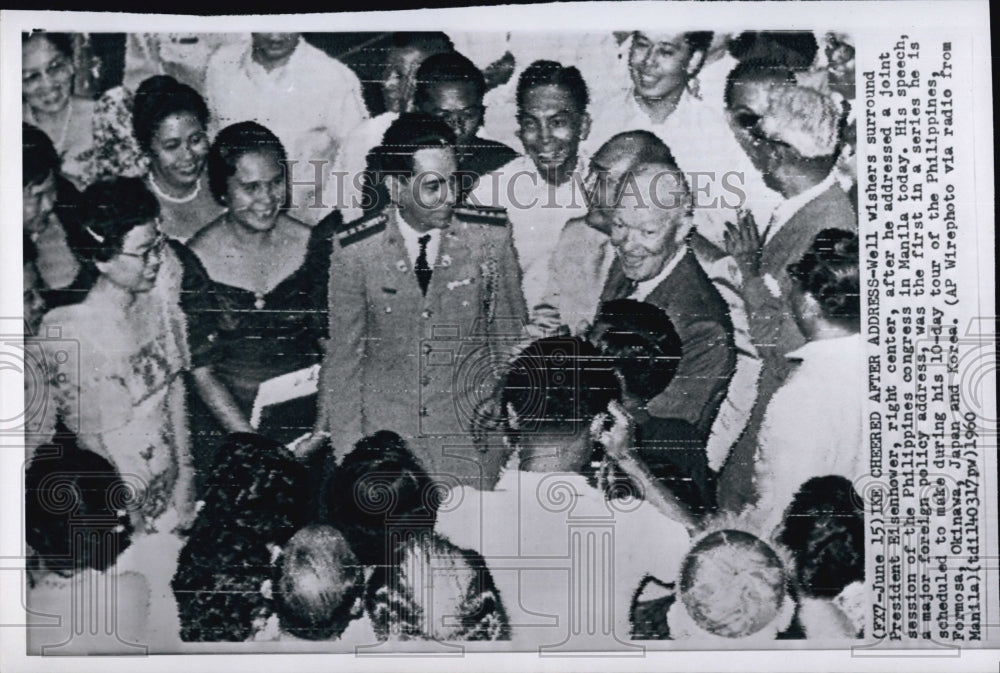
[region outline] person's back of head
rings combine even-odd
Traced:
[[[796,583],[800,592],[809,597],[833,598],[851,583],[863,581],[865,568],[864,531],[864,518],[860,497],[848,479],[832,475],[810,479],[801,486],[787,510],[778,541],[792,552],[796,566]]]
[[[764,61],[794,70],[804,70],[809,68],[815,60],[819,47],[815,34],[809,31],[745,31],[729,42],[729,53],[740,61],[755,60]]]
[[[296,637],[311,640],[325,640],[338,637],[346,627],[360,612],[360,600],[363,590],[363,575],[361,567],[343,535],[330,525],[311,525],[298,531],[288,542],[282,551],[279,575],[273,589],[274,602],[282,630]]]
[[[580,432],[588,430],[595,415],[606,412],[609,401],[620,399],[620,386],[612,368],[593,345],[580,338],[549,337],[535,341],[523,350],[509,367],[501,397],[502,409],[510,438],[521,444],[553,437],[576,438]]]
[[[379,431],[361,440],[334,471],[327,488],[329,513],[332,523],[344,532],[361,562],[368,565],[394,563],[398,543],[411,535],[419,535],[433,528],[440,496],[438,488],[398,435],[389,431]]]
[[[134,500],[134,486],[126,483],[113,465],[100,455],[84,449],[61,450],[57,456],[37,452],[26,471],[25,482],[26,541],[35,554],[31,563],[45,569],[71,572],[89,568],[102,571],[112,565],[120,553],[130,545],[133,528],[127,509],[139,505]]]
[[[836,330],[854,334],[860,331],[860,312],[859,239],[857,234],[836,229],[828,229],[820,232],[799,261],[789,265],[787,270],[795,286],[792,295],[792,307],[796,320],[808,339],[830,332],[824,325],[833,326]]]
[[[365,606],[377,636],[383,640],[391,635],[404,639],[467,640],[507,640],[510,636],[508,619],[495,583],[484,559],[473,551],[462,549],[437,534],[430,533],[423,536],[410,538],[401,546],[398,563],[391,566],[377,566],[368,581],[365,594]]]
[[[729,529],[711,532],[694,544],[682,563],[679,588],[681,601],[687,614],[698,628],[710,634],[727,638],[746,638],[762,632],[768,625],[775,633],[786,628],[785,618],[790,621],[790,599],[787,592],[785,568],[778,554],[762,540],[744,531]]]
[[[596,323],[595,336],[603,353],[608,356],[622,379],[624,392],[641,402],[646,402],[660,393],[668,386],[675,376],[682,353],[682,346],[680,338],[666,313],[657,306],[629,299],[619,299],[605,302],[600,309]]]
[[[433,55],[424,60],[416,72],[416,88],[414,94],[414,105],[418,108],[423,108],[427,101],[428,89],[436,84],[453,83],[469,83],[475,88],[477,100],[481,103],[486,90],[485,79],[481,71],[465,56],[457,52],[452,51]]]

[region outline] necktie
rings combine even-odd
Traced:
[[[415,273],[422,292],[425,296],[431,279],[432,271],[427,260],[427,246],[431,238],[431,234],[425,234],[418,239],[419,245],[419,252],[415,266]]]
[[[624,289],[623,298],[630,298],[634,295],[638,288],[639,283],[637,281],[630,279],[626,279]]]

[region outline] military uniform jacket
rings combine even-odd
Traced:
[[[502,368],[504,337],[516,338],[527,316],[510,231],[503,210],[456,209],[451,226],[443,231],[426,296],[422,294],[392,208],[343,227],[334,243],[330,271],[330,334],[322,370],[320,397],[321,423],[324,419],[339,461],[361,437],[382,429],[398,432],[430,472],[453,474],[466,479],[479,477],[482,463],[489,462],[489,471],[498,472],[503,460],[474,449],[468,430],[478,395],[492,387]]]

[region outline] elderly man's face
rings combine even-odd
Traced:
[[[610,141],[600,148],[591,161],[585,185],[589,201],[587,220],[590,225],[602,229],[610,225],[615,205],[615,196],[629,168],[635,160],[639,149],[635,143]]]
[[[616,249],[626,278],[639,282],[653,278],[662,271],[667,262],[676,252],[688,230],[689,218],[684,207],[661,208],[647,201],[624,205],[615,210],[611,227],[611,240]]]

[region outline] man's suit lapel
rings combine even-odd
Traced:
[[[602,304],[607,301],[620,298],[624,298],[629,285],[629,281],[624,274],[620,261],[616,255],[609,270],[608,277],[601,295],[600,302]]]

